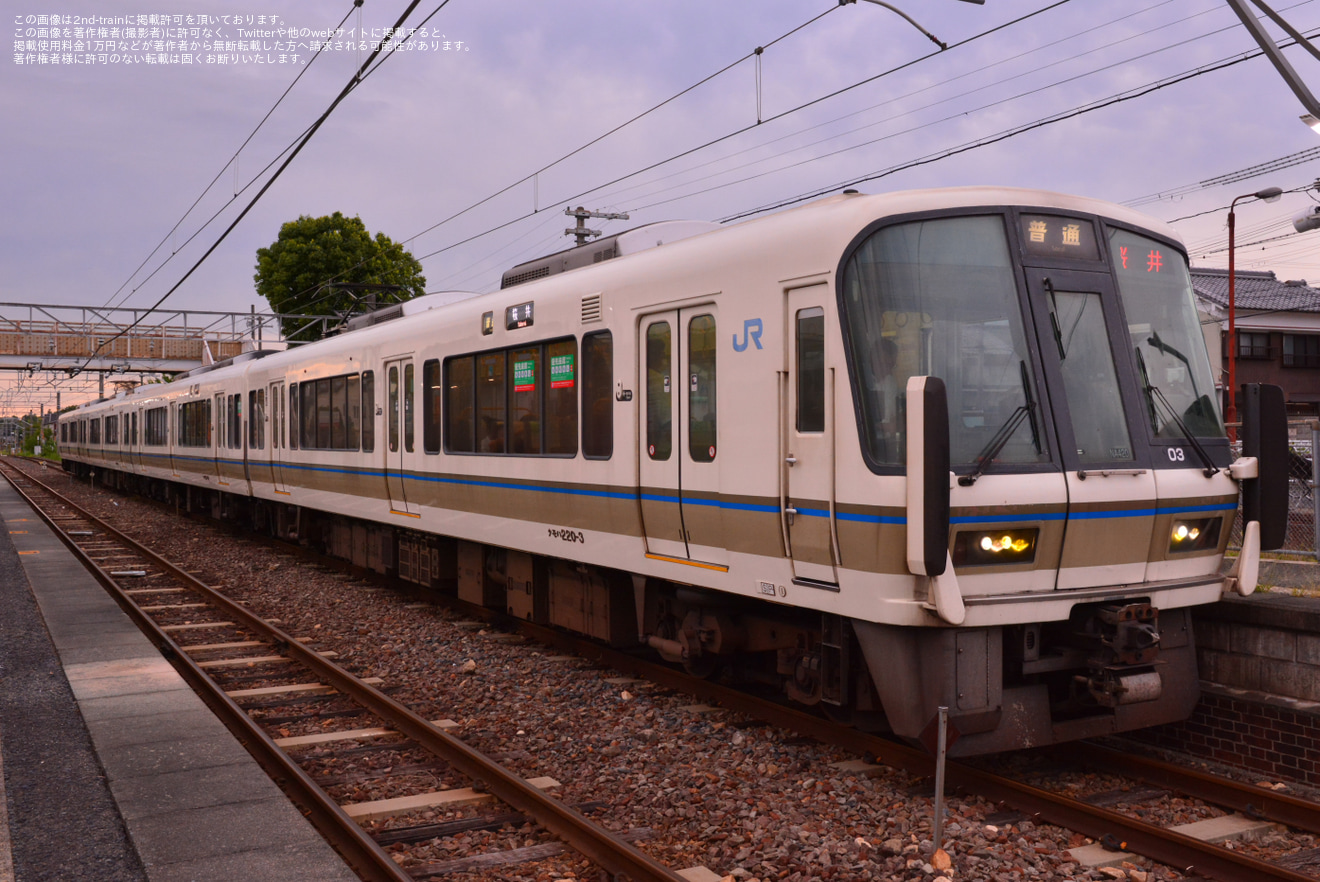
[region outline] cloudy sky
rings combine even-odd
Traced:
[[[1002,184],[1046,188],[1129,203],[1179,228],[1197,265],[1225,266],[1226,209],[1232,198],[1271,185],[1300,190],[1320,177],[1320,137],[1298,121],[1303,108],[1265,58],[1224,0],[985,0],[892,0],[950,47],[944,52],[894,12],[868,2],[840,7],[832,0],[727,0],[704,2],[422,0],[404,24],[420,30],[353,90],[229,236],[165,302],[176,309],[262,309],[252,285],[256,249],[271,243],[286,220],[341,211],[402,242],[423,261],[428,290],[495,288],[504,267],[567,246],[565,205],[631,213],[631,221],[599,222],[607,232],[669,217],[718,220],[852,182],[865,192],[967,184]],[[407,0],[367,0],[359,12],[348,2],[129,3],[124,0],[4,1],[14,43],[0,75],[0,143],[6,163],[0,224],[0,301],[148,307],[176,285],[269,179],[269,167],[334,101],[368,53],[357,49],[357,34],[379,35],[405,12]],[[1292,236],[1291,216],[1316,202],[1299,191],[1272,205],[1239,203],[1239,265],[1320,282],[1320,233]],[[1273,4],[1304,33],[1320,28],[1320,3],[1279,0]],[[344,40],[317,56],[311,36],[264,35],[282,28],[307,33],[336,28],[343,20]],[[1312,89],[1320,94],[1320,64],[1295,47],[1286,52]],[[558,159],[721,70],[707,82],[560,163]],[[48,15],[67,16],[53,49]],[[1268,163],[1269,174],[1243,177],[1233,173]]]

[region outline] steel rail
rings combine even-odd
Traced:
[[[313,825],[358,875],[373,882],[413,882],[412,878],[289,757],[190,657],[187,652],[138,607],[111,576],[80,547],[33,497],[10,476],[5,475],[10,484],[102,586],[175,668],[202,700],[221,720],[270,777],[277,782],[305,814]],[[62,502],[81,518],[122,539],[122,534],[102,522],[44,484],[8,463],[3,464]],[[159,556],[147,555],[154,560]]]
[[[1109,810],[1045,791],[956,762],[946,765],[947,784],[1009,806],[1039,821],[1069,829],[1099,841],[1109,834],[1124,844],[1125,850],[1145,856],[1190,874],[1195,873],[1224,882],[1260,882],[1267,879],[1283,882],[1315,882],[1314,877],[1256,859],[1186,835],[1152,825]],[[878,762],[921,776],[934,775],[934,758],[921,750],[860,731],[708,681],[696,680],[679,671],[547,627],[512,619],[522,633],[546,644],[577,653],[601,663],[791,731],[877,758]],[[491,617],[505,622],[505,617],[496,614]]]
[[[473,779],[484,782],[490,792],[533,819],[608,872],[625,875],[636,882],[687,882],[683,877],[608,830],[503,767],[463,741],[439,729],[407,707],[371,687],[340,666],[318,654],[292,636],[191,576],[179,567],[84,510],[42,482],[20,471],[24,477],[203,595],[251,630],[268,634],[284,650],[335,689],[346,694],[389,723],[397,731],[418,742]],[[171,638],[158,631],[172,649],[173,661],[192,662]],[[347,819],[392,865],[397,867],[356,822]],[[137,606],[125,596],[119,602],[135,610]],[[222,696],[250,723],[246,715],[226,696]],[[260,736],[278,751],[263,731]],[[76,549],[57,527],[65,543]],[[335,813],[348,817],[335,804]],[[144,614],[129,612],[136,619]]]
[[[1261,817],[1313,833],[1320,833],[1320,805],[1294,796],[1220,777],[1194,769],[1185,768],[1150,757],[1125,753],[1094,743],[1082,742],[1068,747],[1069,760],[1102,768],[1126,775],[1253,816]]]

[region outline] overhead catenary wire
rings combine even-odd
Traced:
[[[657,111],[754,57],[759,59],[764,50],[777,44],[820,20],[838,8],[836,4],[789,30],[765,44],[729,63],[586,142],[532,172],[402,240],[405,245],[455,220],[528,182],[533,182],[538,189],[533,201],[533,210],[482,234],[494,232],[542,211],[539,193],[539,176],[549,170]],[[361,262],[294,295],[300,297],[361,266]],[[580,197],[571,196],[550,204],[571,201]],[[440,252],[432,252],[415,259],[423,260]],[[314,306],[326,298],[322,297],[312,301],[308,306]]]
[[[302,69],[216,174],[178,220],[118,289],[110,295],[105,306],[120,305],[138,289],[134,288],[116,304],[115,300],[147,264],[174,235],[225,173],[230,166],[237,168],[238,157],[288,96],[293,89],[322,54],[315,52],[310,60]],[[191,236],[179,247],[185,247],[199,234],[253,182],[249,183],[239,190]],[[363,0],[354,0],[353,5],[333,29],[339,30],[352,14],[354,9],[360,9]],[[153,278],[158,271],[170,262],[180,249],[176,250],[142,281],[142,285]],[[269,163],[253,181],[270,168]]]
[[[718,222],[725,223],[797,204],[847,187],[851,187],[987,146],[1099,110],[1136,99],[1204,75],[1222,70],[1261,56],[1261,49],[1244,53],[1155,81],[1127,91],[1023,124],[943,150],[910,160],[864,175],[858,176],[824,187],[819,187],[792,197],[723,217]]]
[[[169,288],[142,316],[100,343],[80,366],[79,370],[86,367],[107,345],[125,334],[140,323],[145,316],[161,306],[206,260],[238,225],[292,162],[334,111],[360,83],[364,74],[384,48],[382,44],[374,49],[354,75],[325,110],[309,128],[281,165],[217,239],[174,285]],[[393,26],[400,30],[404,22],[421,1],[412,0]],[[443,0],[432,16],[451,1]]]

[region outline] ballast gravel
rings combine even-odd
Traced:
[[[942,851],[932,849],[933,783],[884,767],[871,775],[843,772],[834,764],[859,757],[728,712],[693,710],[694,699],[505,636],[444,610],[318,567],[213,527],[182,519],[131,497],[95,489],[47,469],[41,477],[97,514],[112,514],[115,524],[260,613],[283,620],[283,629],[340,655],[337,661],[360,676],[381,676],[390,694],[429,719],[450,718],[460,725],[453,733],[526,778],[549,776],[561,782],[555,796],[568,804],[601,803],[593,817],[616,832],[650,830],[636,845],[673,868],[706,867],[727,882],[806,882],[810,880],[906,880],[928,882],[1055,880],[1165,880],[1185,878],[1176,871],[1141,860],[1115,867],[1083,869],[1068,852],[1091,841],[1063,829],[1025,821],[988,823],[1002,808],[978,799],[948,798]],[[388,848],[410,870],[481,853],[514,850],[554,840],[529,823]],[[567,852],[545,859],[444,875],[445,880],[517,880],[595,882],[604,876],[584,859]],[[1223,813],[1195,801],[1165,798],[1135,808],[1144,820],[1169,826]],[[1035,783],[1066,792],[1096,792],[1134,785],[1104,776],[1046,769]],[[378,829],[475,817],[497,809],[470,806],[433,810],[366,825]],[[319,763],[342,776],[389,760],[390,754],[337,755],[331,749]],[[1268,857],[1312,848],[1313,837],[1290,835],[1270,843],[1241,844]],[[286,726],[292,734],[362,725],[358,719]],[[1003,759],[1012,774],[1029,775],[1037,758],[1025,751]],[[460,774],[431,772],[431,786],[472,786]],[[370,783],[340,785],[340,797],[378,796]]]

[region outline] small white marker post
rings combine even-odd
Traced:
[[[941,850],[942,844],[942,839],[944,812],[944,786],[948,708],[942,705],[938,710],[938,727],[935,780],[934,823],[933,843],[935,851]]]

